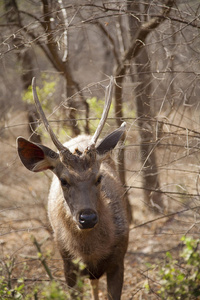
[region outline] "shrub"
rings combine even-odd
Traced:
[[[166,253],[167,261],[160,271],[161,281],[160,280],[161,287],[158,293],[159,293],[162,299],[174,300],[175,299],[200,299],[200,282],[200,251],[199,247],[200,239],[193,239],[190,237],[182,237],[183,245],[184,245],[182,250],[179,256],[179,260],[174,260],[169,252]]]

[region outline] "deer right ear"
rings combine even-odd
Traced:
[[[126,123],[124,122],[119,128],[114,131],[104,138],[96,148],[96,150],[99,155],[103,155],[110,151],[114,149],[117,144],[124,133],[126,128]]]
[[[33,143],[21,137],[20,136],[17,140],[17,148],[19,156],[24,166],[29,170],[33,172],[38,172],[43,171],[48,169],[52,170],[55,168],[57,159],[59,158],[59,155],[48,147],[38,144]]]

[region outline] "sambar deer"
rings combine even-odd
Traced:
[[[81,135],[64,144],[60,143],[51,128],[41,107],[36,90],[35,78],[33,78],[32,88],[35,103],[41,118],[54,144],[58,150],[58,154],[47,147],[40,144],[33,143],[21,137],[17,139],[19,157],[26,168],[31,171],[38,172],[50,169],[55,175],[52,182],[49,195],[48,210],[49,219],[52,226],[57,244],[64,263],[64,271],[67,284],[72,288],[76,282],[76,267],[73,262],[73,259],[78,258],[86,265],[85,271],[91,280],[93,299],[98,300],[98,280],[105,272],[107,276],[107,289],[108,299],[116,300],[120,299],[122,290],[124,273],[124,257],[127,249],[128,239],[128,224],[126,212],[126,207],[123,196],[124,192],[123,188],[120,182],[114,161],[111,157],[110,152],[117,144],[125,129],[125,123],[119,128],[108,135],[96,146],[97,140],[101,132],[107,117],[111,102],[112,95],[113,79],[107,89],[107,94],[103,114],[98,126],[93,137],[84,135]]]

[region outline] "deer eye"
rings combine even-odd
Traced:
[[[69,188],[70,186],[69,182],[65,179],[63,178],[61,178],[60,181],[62,187],[65,187]]]
[[[103,176],[101,175],[99,175],[96,180],[95,184],[96,186],[100,184]]]

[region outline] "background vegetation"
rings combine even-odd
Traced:
[[[72,291],[68,291],[64,283],[61,259],[53,242],[53,238],[46,214],[47,195],[51,180],[51,174],[32,174],[23,168],[17,156],[15,141],[19,135],[52,147],[49,138],[40,122],[32,100],[30,84],[33,76],[37,78],[38,91],[42,104],[55,132],[62,142],[82,133],[93,134],[102,110],[106,85],[112,75],[115,79],[115,88],[113,96],[113,104],[102,137],[125,121],[127,122],[127,133],[122,146],[116,150],[119,161],[118,167],[121,180],[126,189],[127,205],[131,222],[129,247],[126,258],[126,267],[123,299],[195,299],[200,292],[194,282],[199,282],[199,271],[196,263],[199,259],[199,161],[200,115],[199,102],[200,86],[199,82],[200,66],[200,8],[199,1],[169,0],[159,1],[145,0],[96,1],[5,0],[0,3],[0,205],[0,257],[1,261],[0,278],[0,296],[6,299],[14,298],[23,299],[43,299],[65,299]],[[82,293],[90,299],[87,283],[81,281],[76,297]],[[191,249],[194,254],[191,259],[181,254],[183,249]],[[102,279],[100,298],[105,299],[105,283]],[[175,298],[177,279],[182,287]],[[189,242],[180,240],[183,235],[192,238]],[[47,295],[47,291],[52,291],[52,295]],[[34,233],[36,243],[32,242]],[[45,270],[44,260],[47,266]]]

